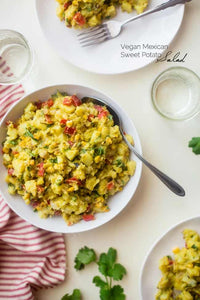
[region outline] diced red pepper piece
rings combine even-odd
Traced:
[[[31,200],[30,205],[34,208],[36,208],[40,203],[40,201],[37,201]]]
[[[55,216],[61,216],[62,214],[61,210],[56,210],[54,213]]]
[[[86,21],[83,15],[79,12],[78,12],[74,15],[73,19],[78,25],[83,26],[86,22]]]
[[[71,147],[74,145],[74,142],[73,142],[69,140],[68,142]]]
[[[73,103],[72,97],[66,97],[65,99],[64,97],[63,104],[64,105],[71,106]]]
[[[99,112],[105,111],[104,110],[104,108],[103,107],[99,105],[95,105],[94,108]]]
[[[42,162],[38,164],[39,169],[38,172],[38,176],[44,176],[44,163]]]
[[[11,124],[13,122],[9,120],[4,123],[7,125],[7,126]],[[16,128],[17,128],[17,124],[13,123],[13,127]]]
[[[112,190],[114,187],[114,182],[112,181],[107,184],[107,188],[108,190]]]
[[[74,127],[68,127],[66,126],[64,130],[64,133],[67,134],[72,135],[76,132],[76,128]]]
[[[49,107],[53,106],[54,102],[52,98],[51,98],[47,100],[47,103],[48,107]]]
[[[66,119],[62,119],[60,122],[61,125],[65,125],[67,121]]]
[[[14,169],[13,168],[9,168],[8,171],[8,175],[11,175],[12,176],[14,172]]]
[[[50,116],[47,114],[45,114],[45,119],[48,124],[53,124],[53,121],[52,121]]]
[[[43,102],[42,103],[42,107],[48,106],[47,105],[47,101]]]
[[[88,120],[91,122],[94,117],[94,115],[93,114],[89,114],[88,116]]]
[[[19,154],[19,152],[17,151],[12,151],[12,154],[15,155]]]
[[[91,221],[95,219],[94,215],[90,214],[84,214],[82,217],[84,221]]]
[[[68,10],[66,9],[73,3],[70,1],[65,3],[64,4],[64,10]]]
[[[42,102],[39,101],[34,103],[37,108],[37,109],[41,109],[42,105]]]
[[[73,177],[66,180],[67,183],[77,183],[78,185],[82,185],[82,181],[76,178],[77,177]]]
[[[38,185],[37,188],[38,193],[43,193],[44,191],[44,187],[43,187],[40,185]]]
[[[103,111],[98,114],[98,118],[100,119],[104,117],[107,117],[108,113],[108,111],[104,111],[106,110]]]
[[[72,101],[74,105],[75,106],[79,106],[83,103],[82,102],[76,95],[72,95],[72,97],[71,95]]]

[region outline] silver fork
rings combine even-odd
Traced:
[[[141,18],[145,16],[168,8],[174,6],[178,4],[184,4],[187,2],[193,1],[191,0],[170,0],[158,6],[156,6],[156,7],[136,16],[130,18],[122,22],[112,20],[95,27],[90,29],[85,30],[85,31],[78,34],[78,39],[82,47],[86,47],[91,45],[98,44],[107,40],[117,37],[120,33],[124,25],[137,19]]]

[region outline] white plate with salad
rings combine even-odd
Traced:
[[[80,68],[94,73],[103,74],[118,74],[133,71],[143,67],[155,61],[162,53],[168,49],[170,44],[176,35],[181,25],[184,13],[184,5],[179,5],[145,17],[128,24],[117,38],[107,41],[98,45],[82,48],[77,39],[77,34],[79,31],[75,29],[67,28],[64,23],[60,21],[56,14],[56,8],[58,4],[55,0],[36,0],[36,9],[41,28],[46,38],[59,55],[72,64]],[[119,11],[115,18],[117,20],[124,20],[137,13],[135,11],[130,14]],[[163,0],[151,0],[147,9],[152,8],[164,2]]]

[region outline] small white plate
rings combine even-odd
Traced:
[[[77,38],[78,31],[73,29],[67,28],[64,23],[60,21],[56,15],[56,6],[59,4],[54,0],[36,0],[36,8],[39,21],[44,34],[52,46],[58,53],[61,57],[73,64],[88,71],[101,74],[116,74],[123,73],[139,69],[156,60],[155,55],[163,53],[172,41],[178,31],[182,21],[184,13],[184,5],[182,4],[145,17],[128,24],[120,35],[116,38],[94,46],[83,48],[79,45]],[[117,20],[125,20],[136,13],[130,14],[119,12],[115,18]],[[154,7],[164,2],[163,0],[150,0],[149,8]],[[152,49],[147,48],[148,44]],[[132,46],[136,48],[131,50]],[[163,50],[162,46],[166,46]],[[158,48],[153,48],[157,46]]]
[[[8,193],[8,187],[5,181],[7,170],[3,165],[2,158],[2,153],[0,150],[0,167],[1,173],[0,190],[4,198],[8,204],[17,214],[30,223],[36,226],[50,231],[66,233],[71,233],[80,232],[96,228],[104,224],[109,221],[121,212],[131,199],[135,192],[140,180],[142,168],[142,163],[132,152],[130,157],[136,161],[136,171],[122,191],[117,193],[109,199],[108,203],[110,210],[109,212],[95,214],[95,220],[89,222],[81,221],[78,223],[68,227],[62,217],[55,217],[44,219],[40,219],[37,213],[34,213],[32,208],[30,205],[26,205],[23,199],[19,196],[15,195],[13,196]],[[81,98],[85,96],[96,97],[104,100],[109,104],[114,107],[121,117],[124,131],[133,136],[136,148],[140,154],[142,153],[140,141],[137,131],[131,120],[120,106],[110,98],[102,93],[91,88],[78,85],[57,85],[47,87],[34,92],[28,95],[23,98],[13,106],[10,109],[0,123],[0,146],[5,139],[7,130],[5,122],[9,120],[15,121],[17,119],[21,116],[26,105],[30,102],[34,102],[38,100],[43,101],[47,99],[58,90],[62,92],[66,92],[70,95],[76,94],[77,96]]]
[[[185,244],[182,233],[183,229],[191,229],[197,231],[200,235],[200,217],[194,217],[181,222],[174,226],[157,241],[153,246],[148,253],[143,265],[141,272],[140,279],[140,298],[143,300],[151,300],[155,299],[155,296],[157,292],[157,285],[161,278],[161,272],[159,269],[159,260],[164,256],[169,255],[173,256],[172,250],[177,247],[181,248],[185,246]]]

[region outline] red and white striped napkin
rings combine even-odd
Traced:
[[[66,259],[66,255],[64,239],[63,235],[56,233],[46,231],[35,227],[19,217],[10,209],[0,194],[0,300],[8,299],[23,300],[34,300],[33,291],[42,288],[52,287],[61,283],[65,279]],[[1,119],[9,107],[23,96],[24,92],[22,85],[4,86],[0,85],[0,117]],[[1,71],[11,75],[9,68],[0,57],[0,67]]]

